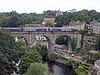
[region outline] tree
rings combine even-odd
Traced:
[[[23,16],[19,18],[19,25],[32,24],[33,22],[32,17],[23,17]]]
[[[98,19],[97,22],[100,22],[100,19]]]
[[[46,27],[54,27],[54,24],[52,20],[48,20],[44,23],[46,23]]]
[[[56,44],[63,45],[68,45],[68,41],[66,36],[64,34],[63,36],[59,36],[56,40],[56,42],[55,40]]]
[[[94,45],[90,45],[87,43],[85,43],[84,48],[84,50],[89,51],[93,49],[94,49]]]
[[[85,11],[79,11],[76,16],[77,16],[77,20],[81,20],[79,21],[84,22],[85,21],[87,23],[91,22],[89,21],[90,17],[89,17],[87,12]]]
[[[43,45],[36,45],[38,46],[34,47],[40,54],[42,56],[42,60],[45,61],[46,60],[48,55],[47,51],[47,47]]]
[[[93,52],[92,57],[91,59],[95,61],[100,59],[100,52],[96,52],[98,53],[94,53]]]
[[[100,51],[100,35],[99,36],[98,35],[96,39],[95,48],[96,50]]]
[[[0,75],[6,75],[10,75],[11,71],[13,71],[14,67],[13,69],[14,65],[13,67],[12,62],[21,57],[19,55],[20,53],[20,49],[18,45],[15,41],[13,37],[8,34],[10,33],[8,33],[4,30],[0,29]],[[1,74],[1,73],[2,73],[3,74]]]
[[[42,61],[42,57],[41,56],[36,49],[31,50],[33,49],[29,49],[29,50],[25,52],[26,53],[22,56],[21,65],[20,63],[20,68],[23,74],[24,73],[25,73],[29,67],[31,63],[39,62],[40,64]]]
[[[48,58],[50,61],[55,61],[57,59],[57,55],[53,53],[49,55]]]
[[[81,48],[77,48],[76,50],[75,48],[75,53],[80,56],[84,56],[86,54],[86,50],[85,50]]]
[[[18,39],[18,41],[17,42],[20,47],[25,47],[26,45],[26,41],[22,39]]]
[[[9,75],[13,72],[14,68],[12,64],[8,62],[1,59],[0,60],[0,75]]]
[[[43,11],[44,18],[45,17],[55,17],[55,13],[56,15],[55,11],[49,10],[45,11]]]
[[[2,27],[6,27],[8,25],[10,17],[1,17],[0,22],[0,26]]]
[[[96,20],[99,19],[98,16],[98,14],[96,10],[91,10],[89,11],[90,21],[93,21],[94,18]]]
[[[73,36],[71,43],[71,47],[73,52],[76,48],[77,44],[77,39],[74,37]]]
[[[8,60],[8,61],[12,62],[16,57],[17,60],[19,52],[19,47],[17,43],[16,43],[14,38],[13,37],[8,34],[10,33],[8,33],[4,30],[0,30],[0,50]]]
[[[88,32],[85,28],[84,30],[80,30],[79,32],[81,35],[81,49],[83,46],[83,39],[86,33],[87,35]]]
[[[68,24],[70,20],[69,16],[70,18],[70,14],[65,15],[56,17],[56,21],[55,19],[56,25],[54,26],[58,27],[62,27],[64,25]]]
[[[48,75],[48,68],[46,64],[38,63],[32,63],[27,71],[28,72],[24,75]]]

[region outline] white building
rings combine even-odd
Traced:
[[[37,36],[36,39],[37,40],[45,40],[43,41],[47,40],[46,37],[39,35],[41,36]]]
[[[99,71],[100,69],[100,60],[96,60],[98,61],[95,61],[95,65],[94,65]]]

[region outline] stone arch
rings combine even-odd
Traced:
[[[66,45],[69,51],[70,49],[71,51],[71,43],[72,39],[71,36],[64,34],[60,34],[62,35],[57,35],[55,38],[55,42],[57,38],[61,36],[65,36],[66,38],[65,39],[69,40],[67,41],[68,45]]]
[[[41,42],[41,41],[37,41],[36,36],[42,36],[46,38],[46,41],[42,41],[43,42],[45,42],[49,45],[46,45],[48,49],[49,52],[51,49],[51,43],[52,45],[50,37],[46,35],[35,35],[32,40],[32,44],[31,47],[36,46],[34,45],[40,44],[36,42]]]

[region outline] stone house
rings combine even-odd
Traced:
[[[46,27],[46,24],[50,24],[54,25],[55,23],[55,18],[44,18],[42,24],[44,24]]]
[[[85,29],[85,27],[86,23],[84,22],[76,21],[72,21],[69,23],[69,27],[79,30],[81,30]]]
[[[93,33],[98,34],[100,34],[100,22],[94,22],[93,25]]]

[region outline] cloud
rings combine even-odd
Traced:
[[[100,1],[98,0],[0,0],[0,11],[9,11],[16,10],[18,12],[41,12],[45,10],[58,10],[59,8],[63,11],[69,10],[75,8],[78,10],[87,9],[91,10],[89,9],[95,9],[99,11],[100,11],[99,6]]]

